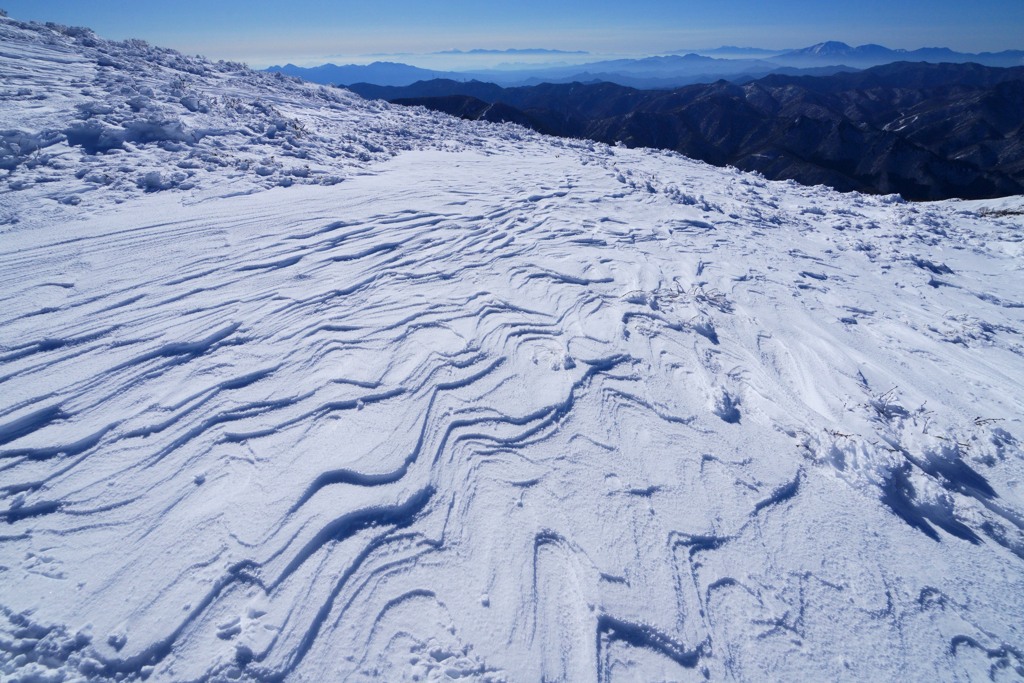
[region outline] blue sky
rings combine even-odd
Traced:
[[[838,0],[630,0],[520,0],[514,4],[487,0],[448,0],[438,3],[413,0],[280,0],[270,3],[235,0],[174,0],[170,2],[107,0],[0,0],[0,6],[15,18],[88,26],[108,38],[139,37],[156,44],[215,58],[243,60],[258,68],[274,63],[312,64],[347,56],[374,54],[420,53],[457,48],[551,48],[588,51],[599,55],[655,54],[682,49],[709,48],[725,44],[774,48],[802,47],[826,40],[839,40],[853,44],[873,42],[895,47],[945,46],[964,51],[1024,49],[1024,0],[861,0],[855,3]]]

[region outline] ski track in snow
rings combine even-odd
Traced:
[[[194,192],[107,188],[77,207],[59,199],[78,180],[61,174],[53,208],[32,208],[47,189],[8,190],[3,209],[18,217],[0,238],[0,515],[0,672],[14,680],[697,680],[955,680],[1024,676],[1024,501],[1021,438],[1024,296],[1021,201],[915,204],[782,183],[695,163],[672,154],[551,140],[515,129],[448,122],[451,144],[421,138],[372,158],[347,157],[345,182],[271,189],[277,176],[204,175]],[[350,122],[389,140],[447,118],[400,112],[351,100]],[[128,157],[157,165],[165,152],[142,147]]]

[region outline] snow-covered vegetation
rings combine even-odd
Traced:
[[[5,681],[676,680],[1002,680],[1024,676],[1024,277],[1024,199],[920,204],[781,183],[665,153],[546,138],[513,126],[494,126],[361,100],[352,94],[130,42],[105,42],[85,30],[24,24],[0,18],[0,515],[0,675]]]
[[[200,190],[228,193],[299,184],[330,185],[405,150],[432,148],[455,150],[481,146],[480,130],[448,117],[413,115],[365,101],[347,91],[307,84],[286,76],[252,71],[242,65],[188,57],[138,41],[114,42],[101,40],[86,29],[28,24],[5,20],[0,26],[2,81],[0,96],[0,169],[10,172],[0,179],[3,190],[40,190],[38,196],[71,205],[100,206],[161,189]],[[509,131],[501,137],[515,142],[521,134]],[[7,223],[19,216],[6,215]]]

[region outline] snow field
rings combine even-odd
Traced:
[[[196,173],[193,188],[132,180],[199,153],[212,136],[177,141],[128,139],[100,154],[60,140],[45,168],[19,160],[0,201],[9,217],[0,244],[0,486],[5,527],[0,538],[0,671],[10,680],[719,680],[1010,679],[1024,674],[1022,434],[1022,200],[917,204],[773,182],[662,153],[564,141],[363,103],[340,92],[324,112],[313,105],[324,91],[264,76],[203,74],[213,98],[268,102],[295,121],[320,120],[329,134],[306,142],[308,157],[345,182],[298,177],[294,186],[232,163]],[[106,69],[75,34],[30,30],[3,19],[6,64],[23,64],[33,90],[57,57],[82,80]],[[17,131],[68,130],[77,95],[40,113],[8,102]],[[131,132],[129,94],[104,81],[102,127]],[[138,60],[131,45],[98,42],[96,48],[143,80],[172,66]],[[228,110],[179,107],[180,131],[220,125],[242,135]],[[387,151],[334,157],[331,141],[349,134]],[[121,174],[93,189],[76,171],[92,163]],[[265,132],[243,143],[232,137],[225,149],[274,147]],[[160,52],[182,69],[206,63]],[[11,186],[37,172],[57,179]],[[81,203],[59,202],[63,192],[80,192]],[[248,104],[239,121],[265,116]]]

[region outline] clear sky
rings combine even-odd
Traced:
[[[546,48],[589,51],[596,54],[658,54],[681,49],[704,49],[726,44],[776,49],[803,47],[830,39],[854,44],[877,43],[896,48],[940,46],[971,52],[1024,49],[1024,0],[601,0],[443,0],[277,0],[273,2],[235,0],[0,0],[0,5],[14,18],[88,26],[104,37],[119,39],[134,37],[191,54],[245,61],[258,68],[277,63],[313,64],[353,55],[419,53],[456,48]]]

